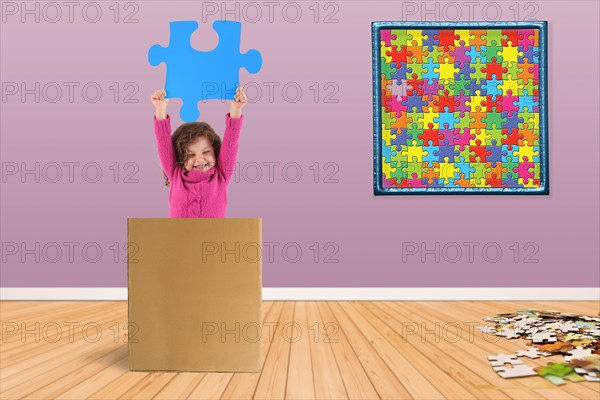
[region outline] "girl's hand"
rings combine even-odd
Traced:
[[[242,114],[241,109],[246,105],[247,99],[244,92],[242,87],[238,87],[235,96],[235,100],[231,101],[231,105],[230,118],[239,118]]]
[[[161,89],[154,92],[151,97],[151,103],[155,106],[156,112],[156,118],[160,120],[167,118],[167,108],[168,100],[170,100],[166,98],[166,92],[162,89]]]

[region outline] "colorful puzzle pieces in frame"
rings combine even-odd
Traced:
[[[547,63],[547,22],[376,22],[372,24],[373,48],[374,129],[374,191],[376,195],[401,194],[548,194]]]

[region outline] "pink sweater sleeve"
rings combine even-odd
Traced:
[[[165,120],[157,120],[155,115],[153,118],[154,122],[154,129],[157,143],[159,158],[164,171],[171,182],[172,180],[176,164],[176,156],[172,141],[170,120],[170,116],[168,114]]]
[[[226,116],[226,126],[218,158],[218,165],[223,177],[228,184],[234,171],[237,157],[239,138],[244,118],[243,114],[240,118],[231,118],[229,112]]]

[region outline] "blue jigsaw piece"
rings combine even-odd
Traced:
[[[458,168],[458,171],[455,171],[455,175],[456,179],[460,179],[461,173],[464,174],[464,179],[469,179],[471,170],[470,169],[470,163],[461,161],[457,162],[455,162],[455,167]]]
[[[170,23],[170,39],[168,48],[156,44],[148,50],[148,61],[152,66],[156,66],[163,62],[167,63],[167,68],[165,89],[167,98],[180,98],[184,101],[180,113],[182,121],[191,122],[198,120],[200,113],[198,109],[198,102],[202,100],[218,99],[225,100],[233,100],[239,83],[239,68],[244,68],[251,74],[257,73],[262,65],[262,55],[256,50],[250,50],[244,54],[240,54],[241,28],[241,23],[233,21],[215,21],[212,26],[219,36],[218,45],[212,51],[204,52],[195,50],[191,45],[191,36],[198,27],[197,21],[176,21]]]
[[[439,161],[438,160],[438,158],[436,154],[439,150],[439,146],[435,146],[432,145],[428,146],[423,146],[423,150],[428,153],[425,155],[423,155],[423,162],[427,162],[431,163]],[[433,168],[433,165],[431,165],[431,168]]]
[[[383,140],[382,141],[382,157],[383,157],[387,160],[391,160],[393,156],[396,156],[396,146],[394,145],[387,146]]]

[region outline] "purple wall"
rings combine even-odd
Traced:
[[[150,94],[164,84],[165,66],[151,67],[147,61],[147,48],[156,43],[168,45],[168,21],[194,19],[202,23],[191,42],[198,49],[210,49],[218,40],[209,23],[218,18],[243,20],[242,49],[259,48],[265,62],[258,76],[240,72],[249,97],[239,153],[240,167],[229,189],[228,217],[263,217],[264,252],[264,287],[595,287],[599,280],[599,147],[598,2],[505,2],[481,3],[363,2],[356,1],[276,3],[270,8],[262,3],[237,3],[238,14],[225,10],[220,2],[122,2],[117,16],[112,2],[80,3],[72,9],[57,9],[42,2],[27,2],[31,14],[22,9],[22,2],[3,2],[1,39],[2,81],[1,155],[2,159],[1,228],[3,249],[1,275],[3,287],[126,287],[126,222],[128,217],[168,217],[168,191],[164,186],[152,128]],[[549,20],[549,90],[550,196],[446,196],[374,197],[372,190],[372,119],[371,22],[375,20],[538,20]],[[222,133],[228,104],[217,101],[201,105],[202,117]],[[170,101],[170,111],[178,125],[179,99]],[[39,183],[34,172],[21,176],[25,169],[35,171],[38,162]],[[127,16],[137,22],[123,23]]]

